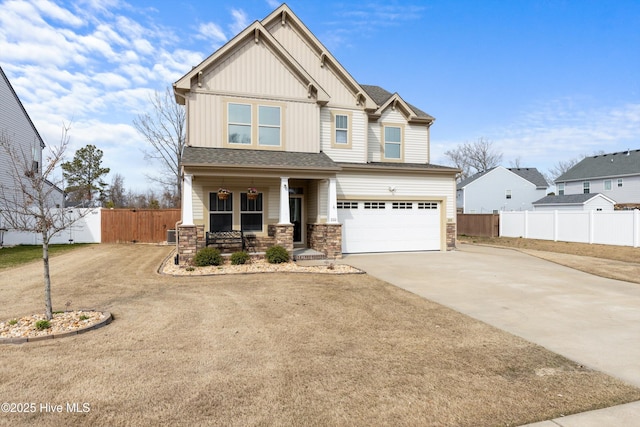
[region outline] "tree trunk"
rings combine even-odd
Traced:
[[[45,305],[45,316],[47,320],[51,320],[53,316],[52,304],[51,297],[51,284],[49,266],[49,253],[48,248],[49,244],[48,240],[47,233],[42,233],[43,241],[42,245],[43,247],[43,254],[44,276],[44,281],[45,289],[44,287]]]

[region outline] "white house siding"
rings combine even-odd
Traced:
[[[387,108],[376,122],[369,122],[367,134],[368,138],[368,153],[369,161],[376,162],[382,161],[383,142],[382,139],[382,124],[397,124],[403,126],[403,134],[404,138],[403,153],[405,163],[429,163],[429,128],[425,125],[421,125],[409,124],[400,109]]]
[[[450,177],[430,176],[411,176],[389,173],[382,175],[378,170],[378,173],[357,173],[347,172],[337,174],[337,184],[338,200],[363,200],[369,198],[373,201],[378,200],[395,200],[399,201],[408,200],[444,200],[446,218],[455,219],[455,188]],[[396,189],[392,193],[389,188]]]
[[[245,102],[249,103],[272,102],[285,104],[283,111],[282,129],[284,141],[284,151],[309,152],[318,152],[320,135],[316,132],[309,132],[309,129],[319,129],[318,107],[315,103],[307,101],[293,101],[285,102],[281,100],[257,99],[249,97],[235,96],[226,96],[198,91],[190,95],[188,99],[189,118],[188,123],[188,141],[190,145],[195,146],[220,148],[224,146],[224,137],[225,133],[221,131],[226,126],[225,119],[225,103],[229,101]],[[250,148],[259,149],[258,145],[238,148]]]
[[[382,158],[381,125],[377,122],[372,122],[374,121],[368,123],[367,136],[367,151],[368,161],[373,162],[380,162]]]
[[[521,211],[534,209],[531,203],[542,198],[546,195],[546,189],[542,189],[538,190],[534,184],[524,179],[502,167],[497,167],[480,178],[466,185],[462,196],[464,199],[464,213],[490,213],[494,211]],[[506,191],[511,189],[511,199],[506,199]]]
[[[424,125],[421,126],[410,124],[405,127],[405,155],[404,159],[406,163],[429,163],[429,128]]]
[[[326,61],[324,66],[321,66],[321,53],[306,40],[299,36],[299,32],[294,29],[288,21],[283,27],[281,21],[277,21],[267,27],[269,31],[298,62],[320,85],[331,97],[331,106],[351,108],[356,105],[355,94],[345,84],[342,79],[337,77],[337,71]]]
[[[329,156],[333,160],[337,162],[362,163],[366,163],[366,133],[368,117],[362,110],[348,110],[323,107],[320,113],[320,118],[321,150]],[[350,125],[351,139],[351,148],[332,148],[332,133],[333,125],[331,113],[333,112],[337,113],[346,112],[350,113],[351,121]]]
[[[600,193],[612,199],[617,203],[640,203],[640,175],[638,176],[631,176],[604,178],[585,180],[590,182],[590,193]],[[583,181],[572,181],[565,183],[565,195],[578,194],[583,194]],[[605,180],[611,180],[611,190],[605,190]],[[623,186],[618,188],[617,184],[617,178],[623,178]]]

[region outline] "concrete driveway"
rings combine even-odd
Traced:
[[[586,366],[606,373],[640,387],[640,285],[597,277],[513,250],[461,244],[458,251],[353,255],[346,256],[343,262],[364,270],[369,274],[533,342]]]

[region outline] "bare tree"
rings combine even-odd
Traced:
[[[108,195],[107,206],[113,208],[121,208],[126,207],[127,202],[126,197],[126,192],[124,186],[124,178],[121,174],[117,173],[113,176],[111,184],[108,190]]]
[[[521,156],[517,156],[514,160],[510,161],[510,167],[515,168],[521,168],[521,163],[522,161]]]
[[[150,101],[152,110],[150,113],[140,114],[133,122],[134,127],[142,134],[152,148],[144,151],[146,159],[159,161],[162,166],[163,172],[155,176],[148,176],[148,178],[168,188],[180,198],[181,186],[180,167],[182,152],[186,139],[185,129],[186,115],[184,107],[175,102],[171,88],[167,87],[163,95],[156,91]]]
[[[4,132],[0,134],[0,151],[8,160],[8,169],[0,173],[6,173],[7,180],[0,180],[0,215],[4,222],[5,227],[17,231],[38,233],[42,240],[44,276],[45,316],[49,321],[53,316],[51,297],[51,282],[49,268],[49,243],[55,234],[69,227],[80,218],[87,215],[89,211],[81,212],[70,212],[55,203],[55,200],[62,200],[62,177],[55,178],[69,141],[68,126],[63,126],[60,146],[49,148],[50,154],[41,167],[34,160],[34,154],[13,143],[12,139]]]
[[[495,151],[492,142],[480,137],[477,141],[464,143],[454,149],[446,151],[445,154],[453,165],[462,171],[459,178],[463,179],[475,173],[485,171],[499,165],[502,161],[503,154]]]

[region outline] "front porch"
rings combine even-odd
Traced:
[[[306,179],[283,177],[262,178],[255,194],[250,199],[248,190],[254,190],[255,178],[226,177],[222,178],[184,174],[183,186],[182,224],[177,226],[177,262],[182,266],[190,265],[197,251],[207,246],[207,232],[238,230],[233,235],[242,236],[240,244],[233,247],[219,247],[224,254],[243,249],[252,255],[262,254],[270,247],[276,245],[284,247],[294,259],[334,259],[342,257],[342,226],[337,220],[336,181],[335,177]],[[220,198],[220,190],[224,181],[226,194]]]

